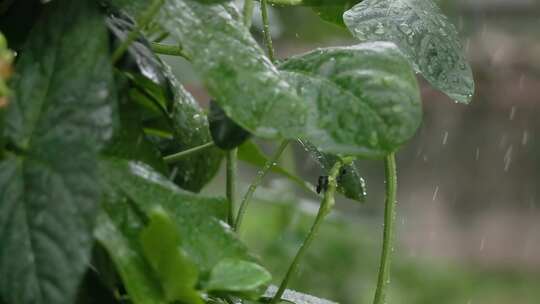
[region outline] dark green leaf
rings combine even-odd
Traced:
[[[352,155],[373,158],[380,158],[397,149],[414,135],[421,121],[422,112],[418,85],[414,74],[409,63],[396,46],[390,43],[364,43],[353,47],[341,47],[316,50],[303,55],[292,57],[281,66],[290,83],[295,85],[299,94],[310,104],[310,111],[307,122],[306,134],[302,139],[309,141],[325,153]]]
[[[239,159],[256,167],[261,168],[270,160],[259,147],[252,141],[247,141],[239,147],[238,152],[238,157]],[[304,189],[310,192],[314,192],[314,186],[305,181],[300,177],[290,172],[279,165],[274,165],[276,166],[272,166],[271,171],[282,176],[287,178],[295,183]]]
[[[474,82],[471,69],[464,56],[457,32],[455,28],[442,13],[435,3],[430,0],[365,0],[344,14],[344,20],[352,34],[361,41],[390,41],[396,43],[414,65],[415,69],[422,74],[433,86],[442,91],[458,102],[469,103],[474,93]]]
[[[251,137],[251,134],[240,126],[227,116],[220,106],[213,101],[210,101],[209,127],[214,143],[220,148],[226,150],[230,150],[239,146]]]
[[[205,285],[205,289],[209,291],[214,291],[221,292],[225,291],[237,294],[247,293],[258,290],[267,286],[270,282],[272,277],[269,272],[262,267],[255,263],[241,260],[231,259],[226,259],[221,261],[212,269],[208,283]]]
[[[293,90],[275,68],[238,18],[238,12],[233,4],[213,5],[205,5],[193,0],[167,0],[163,7],[158,21],[166,29],[181,43],[186,54],[192,59],[193,66],[200,74],[210,93],[229,117],[244,128],[259,136],[266,137],[276,137],[295,138],[303,133],[306,109],[304,103],[295,95]]]
[[[12,1],[3,1],[6,3],[0,2],[0,31],[3,32],[9,42],[11,48],[19,52],[22,48],[31,30],[42,11],[43,6],[40,1],[32,0],[17,0],[10,3]]]
[[[343,13],[351,8],[362,0],[344,0],[342,1],[313,1],[312,7],[319,17],[324,20],[345,27],[345,24],[343,20]],[[310,1],[307,1],[309,5]]]
[[[360,175],[354,163],[343,167],[341,173],[338,178],[338,186],[337,190],[348,198],[357,201],[364,202],[366,198],[366,187],[364,179]],[[339,157],[334,155],[324,153],[320,151],[314,146],[308,142],[301,141],[301,143],[307,151],[321,167],[325,175],[328,176],[332,168],[339,159]]]
[[[87,0],[79,1],[57,0],[48,5],[29,38],[26,47],[17,63],[13,86],[14,96],[7,110],[5,134],[8,138],[12,152],[0,165],[0,288],[1,297],[9,303],[72,303],[78,286],[89,261],[90,250],[93,242],[92,231],[101,196],[98,184],[97,153],[111,135],[112,129],[114,97],[112,68],[110,64],[108,38],[105,26],[94,1]]]
[[[147,166],[141,164],[119,160],[110,159],[102,161],[101,166],[105,180],[117,188],[136,204],[142,213],[149,214],[156,208],[160,207],[164,209],[174,221],[182,238],[182,247],[189,256],[195,261],[199,268],[203,280],[207,277],[211,269],[220,261],[225,258],[232,258],[250,261],[254,260],[247,252],[245,246],[241,244],[233,233],[219,218],[224,218],[226,209],[226,201],[222,199],[214,199],[202,197],[182,190]]]
[[[195,289],[198,279],[198,268],[181,248],[181,237],[178,232],[174,223],[162,208],[156,208],[149,214],[150,220],[149,224],[141,231],[140,238],[143,251],[147,260],[157,275],[161,284],[165,297],[168,302],[177,301],[188,304],[197,304],[202,303],[202,299]]]

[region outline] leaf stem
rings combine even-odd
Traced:
[[[226,194],[228,202],[228,223],[232,226],[234,222],[234,210],[236,189],[237,159],[237,155],[238,149],[236,148],[227,152],[226,177]]]
[[[380,261],[377,286],[373,303],[376,304],[380,304],[385,303],[387,291],[390,281],[391,254],[393,250],[394,236],[394,230],[396,215],[396,203],[397,180],[395,154],[391,153],[386,158],[385,163],[386,185],[386,195],[384,220],[383,243]]]
[[[164,157],[164,161],[168,164],[171,164],[179,161],[186,157],[204,150],[214,146],[214,142],[211,142],[189,149],[170,155]]]
[[[273,62],[275,61],[275,51],[274,51],[272,39],[270,31],[269,20],[268,15],[267,0],[261,0],[261,10],[263,25],[263,34],[266,45],[267,46],[268,54],[269,59]]]
[[[240,205],[236,218],[235,224],[233,227],[235,231],[239,231],[241,225],[248,206],[251,199],[254,193],[257,188],[262,182],[264,178],[271,169],[276,163],[279,159],[288,145],[290,141],[285,139],[280,145],[270,160],[266,162],[264,166],[257,174],[257,175],[249,187],[248,190],[244,196]]]
[[[252,0],[246,0],[244,1],[243,14],[243,21],[248,30],[251,28],[252,22],[254,5],[254,1]]]
[[[154,0],[150,5],[146,11],[142,14],[135,27],[131,32],[129,32],[126,38],[114,52],[112,56],[112,61],[114,65],[117,61],[121,58],[125,52],[133,42],[138,36],[143,29],[152,21],[155,16],[159,11],[165,0]]]
[[[330,172],[328,179],[328,187],[326,190],[322,199],[320,207],[314,222],[308,234],[293,260],[287,272],[276,293],[270,302],[270,304],[275,304],[280,300],[287,287],[290,280],[295,273],[301,261],[314,239],[324,219],[331,211],[335,203],[334,197],[337,186],[337,179],[341,169],[345,165],[351,162],[354,159],[344,159],[335,163]]]
[[[152,42],[151,45],[152,50],[156,53],[161,54],[173,56],[179,56],[184,58],[188,60],[192,59],[186,54],[181,46],[172,45],[154,42]]]

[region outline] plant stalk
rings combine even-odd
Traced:
[[[336,162],[333,166],[328,177],[328,187],[325,191],[320,207],[314,222],[306,238],[298,251],[276,293],[270,302],[270,304],[276,304],[281,298],[286,289],[289,282],[292,277],[296,272],[301,260],[302,260],[314,239],[324,219],[331,211],[335,203],[334,195],[337,188],[337,178],[340,173],[342,166],[352,162],[352,159],[347,159]]]
[[[237,166],[237,153],[238,149],[236,148],[227,152],[226,177],[226,194],[228,202],[228,217],[227,219],[230,226],[234,225],[234,212],[235,200],[236,188]]]
[[[129,47],[138,36],[143,29],[152,21],[155,16],[159,11],[165,0],[154,0],[150,5],[146,11],[142,14],[133,30],[129,32],[126,38],[114,52],[112,56],[112,60],[113,64],[117,62],[123,55]]]
[[[188,60],[192,60],[191,59],[184,51],[180,46],[166,44],[153,42],[152,41],[151,46],[152,50],[156,53],[161,54],[173,56],[179,56],[184,58]]]
[[[170,155],[164,157],[164,161],[168,164],[171,164],[179,161],[193,154],[200,152],[213,146],[214,146],[214,142],[210,142],[205,144],[186,150]]]
[[[270,31],[270,28],[268,15],[267,0],[261,0],[261,10],[263,25],[263,34],[264,38],[267,48],[268,52],[268,56],[271,62],[275,62],[275,52],[273,47],[273,43]]]
[[[386,303],[387,290],[390,283],[390,276],[391,260],[394,243],[394,234],[396,214],[396,207],[397,203],[396,199],[397,183],[397,179],[395,155],[396,154],[392,153],[386,157],[385,163],[386,185],[386,195],[384,220],[383,243],[380,261],[377,286],[373,303],[376,304],[381,304]]]
[[[233,227],[235,231],[239,231],[241,225],[246,212],[250,201],[252,198],[254,193],[257,188],[262,182],[264,178],[275,164],[276,164],[282,154],[288,145],[290,141],[285,139],[280,145],[270,160],[266,162],[265,166],[257,173],[257,175],[249,187],[248,190],[244,196],[241,203],[237,214],[235,223]]]
[[[254,1],[252,0],[246,0],[244,1],[243,14],[243,21],[245,26],[249,29],[251,28],[252,22],[254,5]]]

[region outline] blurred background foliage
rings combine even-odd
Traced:
[[[540,304],[540,207],[538,202],[540,177],[540,0],[449,0],[438,2],[461,33],[466,52],[474,71],[477,88],[476,96],[470,106],[457,105],[421,80],[424,105],[424,122],[415,139],[398,154],[399,185],[398,244],[395,248],[391,298],[388,303],[439,304]],[[300,272],[293,280],[292,288],[343,303],[370,303],[374,290],[382,230],[383,184],[383,162],[363,161],[358,164],[368,183],[368,201],[363,205],[340,198],[335,212],[322,229]],[[290,184],[272,176],[266,179],[266,188],[257,191],[257,198],[248,211],[242,236],[258,253],[268,268],[273,269],[275,283],[279,282],[313,220],[317,204],[313,197]],[[322,21],[308,8],[271,8],[272,31],[278,56],[282,58],[318,47],[355,44],[346,29]],[[321,171],[298,144],[287,151],[281,164],[315,184]],[[164,56],[178,76],[203,106],[207,107],[209,98],[188,64],[180,59]],[[241,165],[241,180],[247,185],[258,171],[248,165]],[[211,193],[223,193],[223,172],[205,191]],[[254,37],[261,38],[261,20],[256,11],[253,31]],[[273,143],[261,142],[268,154],[276,147]]]

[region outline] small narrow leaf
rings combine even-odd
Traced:
[[[210,103],[210,107],[209,122],[210,130],[214,143],[220,148],[226,150],[231,150],[239,146],[251,137],[251,133],[246,130],[237,124],[231,119],[227,115],[215,101],[211,100]]]
[[[221,260],[211,271],[209,280],[205,287],[206,290],[210,291],[233,292],[237,294],[247,293],[255,291],[268,285],[272,278],[269,272],[257,264],[241,260],[229,259]]]
[[[414,65],[416,70],[421,73],[433,86],[442,91],[458,102],[469,103],[474,93],[474,82],[471,69],[464,56],[456,29],[448,20],[432,0],[365,0],[355,6],[344,14],[345,23],[353,35],[361,41],[387,41],[394,42],[405,54]]]
[[[281,65],[284,74],[297,88],[297,92],[311,105],[307,123],[306,133],[301,139],[309,141],[323,152],[373,158],[380,158],[397,149],[414,135],[421,121],[422,112],[418,85],[410,64],[394,44],[380,42],[362,44],[352,47],[342,47],[321,49],[290,58]]]
[[[114,114],[115,97],[107,31],[95,1],[89,0],[74,1],[56,0],[46,6],[30,36],[16,66],[16,73],[13,79],[13,97],[7,110],[4,134],[8,138],[10,153],[0,164],[0,297],[8,303],[63,304],[73,303],[78,285],[88,265],[93,240],[92,233],[101,197],[101,190],[98,184],[97,157],[98,151],[111,136]]]
[[[183,251],[180,246],[181,238],[174,223],[164,210],[160,208],[157,208],[149,214],[150,220],[148,226],[143,229],[140,236],[143,251],[147,259],[157,275],[162,286],[167,302],[180,301],[187,304],[198,304],[203,302],[195,289],[198,279],[198,268]]]

